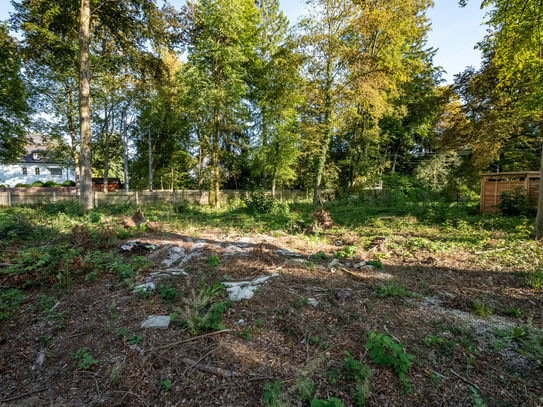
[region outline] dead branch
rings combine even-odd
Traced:
[[[450,372],[463,381],[478,389],[480,389],[479,388],[475,383],[471,382],[458,374],[452,369],[450,369]]]
[[[150,350],[150,352],[161,349],[169,348],[182,344],[198,340],[202,338],[219,334],[229,332],[232,330],[230,329],[227,329],[219,331],[213,332],[195,337],[180,341],[175,342],[165,345],[154,348]]]
[[[195,361],[191,359],[185,358],[180,359],[182,362],[191,366],[201,371],[205,372],[224,377],[240,377],[243,375],[240,373],[227,370],[204,364],[199,364]]]

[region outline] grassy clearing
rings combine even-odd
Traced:
[[[99,397],[88,389],[98,388],[107,405],[181,404],[182,405],[222,404],[227,394],[234,405],[302,406],[381,405],[383,396],[393,405],[425,405],[447,401],[446,405],[536,405],[543,402],[540,380],[543,356],[542,311],[543,281],[542,246],[530,239],[532,218],[479,215],[470,204],[459,208],[442,203],[387,205],[377,201],[339,200],[324,204],[336,226],[326,230],[312,226],[313,205],[303,202],[271,206],[265,211],[232,204],[220,210],[186,204],[142,206],[144,216],[158,227],[123,228],[120,216],[131,216],[136,209],[127,205],[103,206],[83,215],[76,203],[16,207],[0,210],[0,309],[2,352],[5,385],[0,401],[33,390],[19,387],[29,376],[36,359],[43,351],[45,360],[39,382],[41,389],[61,382],[54,394],[44,389],[41,401],[61,397],[64,403],[83,405]],[[163,272],[162,257],[145,252],[130,253],[119,249],[125,241],[181,242],[186,254],[200,238],[211,245],[185,264],[173,263],[188,274],[165,277],[153,291],[131,291],[153,272]],[[229,301],[221,281],[249,281],[275,272],[280,275],[260,286],[251,300]],[[144,331],[140,325],[146,315],[169,315],[171,323],[167,331]],[[224,248],[242,238],[249,239],[247,255],[227,256]],[[222,369],[219,373],[200,370],[187,361]],[[295,251],[300,259],[276,254],[278,249]],[[224,372],[242,373],[224,382]],[[385,237],[377,249],[372,245],[376,237]],[[69,389],[82,388],[76,395]]]

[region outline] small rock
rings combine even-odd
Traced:
[[[290,257],[301,257],[301,255],[297,253],[287,249],[281,249],[274,251],[274,253]]]
[[[360,263],[359,265],[360,269],[373,270],[375,267],[372,265],[368,265],[364,263]]]
[[[166,269],[166,273],[167,272],[174,274],[172,273],[185,274],[185,275],[188,273],[185,273],[184,269],[180,268],[170,268]]]
[[[331,268],[335,266],[338,266],[340,262],[339,263],[339,259],[334,259],[328,264],[328,268]]]
[[[340,240],[336,240],[334,243],[335,246],[342,246],[343,244],[344,243]]]
[[[155,286],[154,282],[151,281],[135,287],[133,291],[135,293],[140,293],[149,292],[155,290]]]
[[[207,244],[206,242],[200,242],[195,244],[190,248],[189,253],[206,248]]]
[[[317,307],[318,305],[318,301],[316,299],[312,298],[308,298],[307,300],[308,304],[309,304],[314,307]]]
[[[344,301],[352,297],[352,295],[349,289],[344,289],[346,290],[341,290],[337,292],[336,292],[335,296],[338,301]]]
[[[142,323],[141,327],[144,328],[148,328],[163,329],[163,330],[167,329],[170,323],[170,317],[168,316],[158,316],[150,315],[145,322]]]
[[[171,247],[168,252],[167,257],[167,258],[161,263],[167,267],[171,266],[171,265],[185,255],[184,249],[183,248],[178,246]]]
[[[353,267],[355,269],[359,269],[360,267],[360,265],[358,264],[354,264]]]

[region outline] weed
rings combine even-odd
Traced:
[[[71,358],[79,362],[76,369],[82,370],[86,370],[90,369],[94,365],[99,364],[99,361],[93,358],[91,354],[88,352],[89,348],[88,347],[84,347],[79,349],[75,352],[69,354]]]
[[[112,368],[110,376],[110,384],[115,387],[119,385],[122,372],[123,363],[122,365],[122,363],[119,359]]]
[[[334,254],[334,258],[339,259],[345,258],[349,258],[355,255],[357,248],[356,246],[346,246],[341,250],[339,251]]]
[[[207,258],[206,263],[209,267],[215,267],[219,265],[220,264],[219,257],[216,255],[212,255]]]
[[[158,291],[161,296],[163,303],[171,304],[172,303],[178,298],[181,296],[181,293],[175,289],[175,288],[170,285],[166,284],[161,284],[158,289]]]
[[[484,402],[484,401],[480,395],[475,387],[471,386],[469,386],[470,392],[471,392],[470,397],[476,407],[486,407],[486,405]]]
[[[22,291],[16,288],[8,288],[0,287],[0,320],[4,319],[8,319],[12,316],[11,312],[17,309],[24,298]]]
[[[328,258],[328,257],[323,251],[319,251],[313,255],[313,259],[317,261],[320,260],[324,260]]]
[[[49,343],[50,339],[50,335],[49,334],[45,334],[39,337],[40,343],[40,344],[42,347],[46,347]]]
[[[144,339],[144,336],[138,335],[132,335],[127,337],[127,341],[130,345],[134,345],[142,343]]]
[[[410,366],[415,358],[414,355],[412,355],[405,353],[402,343],[395,343],[391,337],[383,333],[376,334],[375,331],[371,331],[367,334],[369,338],[364,347],[369,350],[369,354],[373,361],[378,364],[387,367],[391,367],[397,373],[400,380],[406,389],[410,389],[410,384],[407,375]]]
[[[192,289],[190,298],[182,298],[185,305],[183,312],[180,308],[175,309],[177,314],[182,314],[184,318],[181,322],[182,326],[187,327],[191,335],[196,335],[202,331],[216,331],[225,329],[225,327],[221,322],[222,316],[228,308],[227,303],[223,302],[212,303],[214,298],[223,294],[224,288],[220,284],[216,284],[210,287],[200,289],[196,292]]]
[[[378,260],[369,260],[365,262],[367,264],[365,265],[370,265],[374,267],[375,268],[379,269],[383,269],[384,268],[383,264],[380,259],[376,259]]]
[[[345,350],[346,357],[343,365],[343,369],[347,378],[352,379],[356,381],[355,388],[352,395],[353,401],[356,406],[363,406],[370,392],[370,385],[371,369],[356,360]]]
[[[269,382],[264,384],[264,392],[262,404],[266,407],[280,407],[284,405],[281,399],[281,391],[282,381],[276,381],[272,383]]]
[[[315,385],[313,381],[307,377],[302,375],[297,379],[296,384],[297,389],[301,399],[309,401],[313,399],[315,394]]]
[[[535,290],[543,290],[543,272],[531,272],[533,273],[528,273],[526,276],[526,281],[528,286]]]
[[[119,339],[123,339],[131,330],[131,328],[127,327],[120,327],[117,332],[117,336]]]
[[[441,375],[439,375],[433,372],[430,372],[429,375],[430,378],[434,387],[438,389],[441,385],[441,381],[442,379]]]
[[[173,383],[169,380],[161,380],[159,384],[161,390],[166,392],[171,390],[172,384]]]
[[[317,399],[312,399],[310,403],[310,407],[344,407],[344,403],[339,400],[339,399],[331,397],[328,401]]]
[[[489,307],[485,305],[483,301],[476,300],[472,302],[471,306],[473,313],[480,316],[484,318],[491,315],[492,313],[492,308]]]
[[[509,307],[511,308],[506,308],[501,311],[506,315],[511,316],[519,319],[522,313],[521,309],[517,307]]]
[[[375,287],[374,291],[378,296],[383,297],[414,297],[415,294],[407,290],[405,285],[396,283],[398,282],[393,280],[389,282],[389,283]]]

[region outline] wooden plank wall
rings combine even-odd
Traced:
[[[491,178],[481,181],[481,213],[498,213],[497,205],[501,202],[501,194],[506,191],[509,192],[514,192],[517,187],[521,187],[524,191],[528,191],[529,195],[530,201],[534,207],[537,206],[540,180],[528,177],[526,180],[496,180]]]

